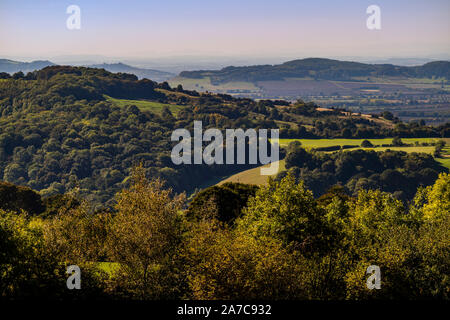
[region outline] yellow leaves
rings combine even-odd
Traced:
[[[437,220],[441,220],[446,216],[450,215],[450,175],[446,173],[441,173],[433,186],[428,187],[426,190],[426,202],[423,206],[423,215],[425,219]]]
[[[245,232],[241,233],[223,226],[218,228],[214,221],[201,221],[195,224],[190,232],[190,236],[186,243],[185,258],[187,262],[188,283],[194,299],[226,299],[243,298],[247,299],[258,298],[273,298],[286,293],[281,293],[279,287],[283,291],[290,291],[292,281],[296,287],[301,283],[297,279],[298,275],[293,255],[283,248],[281,242],[271,238],[264,238],[256,239]]]
[[[214,206],[204,205],[203,219],[193,222],[185,221],[183,212],[184,195],[172,197],[169,190],[165,190],[161,181],[148,181],[141,167],[132,176],[133,185],[118,194],[116,213],[92,213],[86,202],[74,209],[64,208],[57,216],[45,219],[0,210],[0,228],[8,238],[5,242],[13,258],[16,251],[22,254],[25,267],[47,253],[58,254],[59,261],[79,261],[88,265],[90,261],[112,261],[96,267],[108,273],[108,285],[114,286],[137,298],[159,298],[179,289],[179,296],[198,299],[277,299],[290,298],[332,299],[344,297],[355,299],[379,297],[449,297],[449,279],[448,272],[450,240],[449,191],[449,175],[441,175],[435,185],[419,191],[413,209],[424,213],[410,217],[401,203],[390,195],[379,191],[361,191],[357,200],[348,201],[335,196],[328,205],[318,207],[309,191],[289,176],[281,181],[272,181],[251,198],[243,216],[232,227],[217,221]],[[371,264],[379,265],[382,273],[382,290],[370,291],[365,287],[366,269]]]
[[[142,296],[148,297],[154,294],[164,294],[165,283],[161,281],[160,276],[167,264],[172,264],[171,260],[176,251],[182,236],[182,221],[183,217],[180,212],[184,204],[184,195],[172,197],[171,191],[163,188],[163,182],[159,180],[146,180],[144,167],[140,166],[134,169],[131,177],[132,185],[127,189],[121,191],[116,197],[117,203],[115,207],[116,213],[112,219],[110,229],[108,230],[107,247],[109,256],[120,264],[124,277],[133,280],[127,282],[126,286],[131,290],[138,292]]]
[[[41,230],[41,226],[33,221],[30,222],[28,215],[23,211],[19,213],[13,212],[8,212],[0,209],[0,227],[3,231],[8,233],[12,241],[19,241],[23,246],[31,245],[37,242],[39,238],[37,236]]]

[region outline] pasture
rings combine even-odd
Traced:
[[[347,151],[359,149],[369,150],[373,150],[381,152],[388,149],[396,151],[402,151],[410,153],[415,152],[433,154],[435,147],[433,146],[425,146],[421,144],[426,143],[434,143],[440,140],[446,141],[446,146],[443,150],[440,158],[435,158],[435,160],[439,162],[444,166],[450,169],[450,138],[402,138],[402,142],[411,146],[405,146],[393,147],[395,146],[383,147],[382,145],[392,144],[392,138],[385,138],[383,139],[279,139],[280,147],[287,147],[290,142],[296,141],[300,141],[303,147],[307,149],[328,147],[335,146],[354,146],[358,148],[344,149]],[[361,144],[363,140],[368,140],[375,146],[371,148],[360,148]],[[416,142],[420,144],[417,146]]]
[[[221,93],[256,93],[261,90],[254,84],[250,82],[240,81],[234,81],[221,84],[213,84],[208,76],[200,79],[193,79],[180,77],[176,77],[168,81],[168,82],[171,87],[175,87],[180,83],[184,89],[190,90],[203,91],[207,91]]]
[[[360,146],[364,140],[368,140],[375,146],[387,145],[392,143],[392,138],[384,138],[382,139],[279,139],[280,147],[286,147],[291,142],[296,141],[300,141],[303,147],[308,148],[316,148],[347,145],[350,146]],[[407,144],[424,143],[434,143],[440,140],[446,141],[447,145],[450,145],[450,138],[402,138],[403,143]],[[407,148],[419,148],[423,146],[415,146],[413,147],[404,147]],[[422,152],[420,151],[410,151],[413,152]],[[394,147],[390,147],[391,150]]]
[[[441,140],[446,141],[447,145],[443,150],[441,158],[435,158],[435,160],[439,162],[445,167],[450,168],[450,138],[444,138],[440,139],[436,138],[406,138],[402,139],[403,143],[409,144],[413,144],[413,146],[390,147],[381,147],[382,144],[392,144],[392,138],[386,138],[384,139],[367,139],[375,146],[372,148],[361,148],[360,145],[366,139],[280,139],[280,147],[287,147],[290,142],[295,141],[300,141],[303,147],[308,149],[324,147],[350,145],[355,146],[355,148],[345,149],[345,151],[350,151],[359,149],[368,150],[373,150],[379,152],[388,150],[398,151],[434,154],[435,146],[429,146],[415,145],[416,142],[421,143],[432,143]],[[255,168],[243,171],[226,178],[219,182],[218,185],[228,182],[243,183],[261,185],[267,184],[268,176],[264,176],[260,175],[260,167]],[[285,160],[280,160],[279,172],[285,170]]]
[[[267,184],[268,178],[270,176],[262,175],[260,173],[261,166],[256,168],[254,168],[240,172],[229,177],[216,184],[220,185],[227,182],[242,183],[259,185],[263,185]],[[279,160],[279,168],[278,172],[285,170],[285,160]],[[270,165],[265,165],[262,167],[267,167]]]
[[[138,110],[145,111],[149,111],[156,114],[160,114],[165,106],[175,115],[182,109],[185,107],[177,105],[172,104],[168,104],[157,102],[145,100],[138,100],[118,99],[110,97],[105,95],[106,100],[121,108],[132,105],[134,105],[140,109]]]

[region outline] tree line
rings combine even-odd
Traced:
[[[307,151],[302,147],[300,142],[296,141],[289,144],[285,162],[286,170],[278,174],[277,180],[289,174],[299,180],[303,180],[306,186],[313,191],[317,197],[322,195],[333,185],[340,185],[349,195],[356,195],[362,189],[380,190],[393,193],[399,200],[410,201],[414,196],[418,187],[432,185],[440,173],[449,171],[435,160],[432,155],[423,153],[410,153],[399,151],[387,150],[383,152],[377,152],[373,150],[352,150],[326,153],[313,150]],[[396,138],[393,142],[401,143]],[[442,143],[438,143],[438,147],[442,147]]]

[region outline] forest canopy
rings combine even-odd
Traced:
[[[239,216],[230,224],[220,221],[218,205],[212,201],[190,208],[193,219],[186,215],[186,198],[182,195],[175,195],[165,188],[160,180],[147,180],[143,168],[134,169],[131,186],[117,193],[114,211],[93,211],[90,203],[84,200],[77,206],[61,206],[57,214],[46,217],[31,216],[24,211],[0,210],[0,244],[3,249],[0,255],[0,298],[95,299],[300,299],[304,300],[429,299],[449,299],[449,271],[450,176],[444,173],[428,188],[419,188],[412,203],[406,206],[390,194],[377,190],[363,190],[355,197],[343,196],[335,190],[317,202],[303,182],[297,183],[291,174],[278,181],[272,180],[249,197]],[[81,268],[83,290],[67,290],[65,268],[75,264]],[[382,271],[382,285],[380,290],[369,290],[366,286],[366,268],[375,263]]]

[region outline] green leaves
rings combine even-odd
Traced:
[[[54,205],[60,204],[59,212],[45,218],[28,216],[24,213],[0,211],[0,294],[7,297],[37,296],[43,292],[52,297],[71,297],[65,290],[64,264],[77,264],[82,268],[83,286],[80,297],[107,295],[111,298],[158,299],[167,298],[202,299],[418,299],[430,298],[449,299],[450,246],[449,176],[443,173],[433,186],[419,189],[414,203],[408,208],[390,194],[375,190],[361,190],[357,198],[349,198],[340,187],[330,191],[328,195],[316,201],[311,192],[289,175],[279,181],[270,180],[268,186],[259,189],[249,201],[241,216],[232,225],[219,221],[214,197],[207,198],[202,204],[190,208],[196,219],[185,219],[185,196],[174,196],[157,180],[147,181],[143,167],[133,170],[130,187],[121,191],[116,198],[115,212],[93,212],[88,202],[54,198]],[[369,290],[366,286],[366,268],[371,265],[379,266],[381,271],[381,290]],[[108,269],[108,275],[100,270],[105,266],[115,266]]]
[[[256,193],[255,197],[250,199],[247,208],[244,210],[242,218],[237,220],[237,229],[244,230],[256,238],[263,237],[273,237],[282,241],[286,246],[295,243],[295,245],[308,245],[316,239],[322,231],[323,224],[321,220],[320,212],[316,204],[311,191],[304,188],[303,182],[296,184],[294,177],[292,175],[288,175],[279,182],[270,180],[268,186],[262,188]]]

